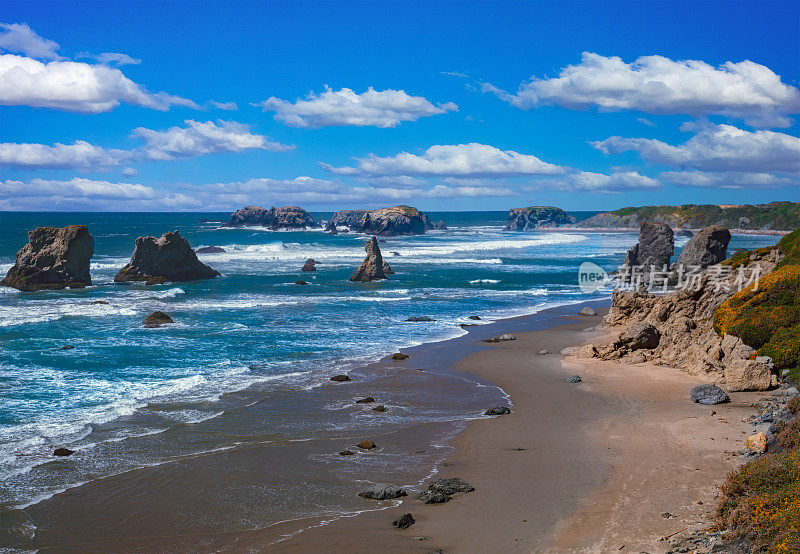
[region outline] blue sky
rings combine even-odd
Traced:
[[[232,210],[245,204],[274,205],[296,204],[314,210],[410,204],[429,210],[505,209],[525,205],[554,205],[573,210],[611,209],[631,205],[701,203],[754,203],[800,199],[800,144],[796,120],[800,111],[800,2],[443,2],[223,2],[5,2],[0,20],[0,210]]]

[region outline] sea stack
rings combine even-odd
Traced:
[[[639,242],[632,248],[627,253],[624,265],[629,267],[636,266],[642,267],[644,273],[648,274],[651,270],[660,271],[669,266],[674,249],[674,234],[670,226],[664,223],[646,221],[641,223],[640,228]]]
[[[28,243],[18,251],[15,265],[10,269],[0,285],[16,288],[22,291],[32,291],[48,289],[81,288],[92,284],[89,269],[94,247],[94,240],[85,225],[71,225],[63,228],[49,227],[38,227],[28,233]]]
[[[573,216],[569,216],[565,211],[557,207],[543,206],[537,206],[533,207],[519,208],[510,209],[507,222],[504,230],[509,231],[522,231],[535,229],[541,227],[551,228],[569,224],[573,224],[577,221]]]
[[[140,237],[136,239],[134,251],[130,263],[123,267],[115,277],[114,282],[143,281],[147,284],[157,284],[169,281],[181,282],[212,278],[221,275],[217,271],[199,261],[196,254],[185,238],[181,237],[177,230],[164,234],[160,238],[150,237]]]
[[[386,279],[386,275],[383,267],[384,263],[377,238],[373,236],[366,244],[365,249],[367,256],[355,273],[350,279],[350,281],[364,282],[368,282],[376,280]]]
[[[726,259],[727,247],[731,239],[731,235],[728,229],[724,227],[715,225],[704,228],[691,238],[682,251],[678,258],[677,265],[686,267],[697,266],[704,268],[708,266],[717,264]]]
[[[255,226],[266,227],[272,230],[302,230],[320,226],[307,211],[297,206],[289,206],[277,208],[273,206],[268,209],[257,206],[248,206],[233,213],[226,226]]]
[[[404,205],[394,206],[394,207],[375,210],[346,210],[335,213],[326,226],[326,231],[333,233],[338,232],[338,227],[344,227],[350,231],[381,236],[414,235],[424,234],[428,230],[436,229],[440,227],[433,223],[427,215],[412,207]]]

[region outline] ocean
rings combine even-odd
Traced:
[[[396,274],[384,281],[357,284],[347,281],[364,257],[365,235],[348,233],[332,236],[316,230],[303,232],[221,227],[229,213],[0,213],[0,270],[5,274],[34,226],[85,224],[96,241],[91,267],[93,285],[84,289],[27,293],[0,287],[0,508],[7,511],[28,507],[66,489],[133,470],[185,462],[214,451],[239,452],[254,445],[293,445],[292,456],[274,453],[274,459],[292,458],[282,465],[285,488],[309,478],[301,460],[320,468],[340,461],[308,450],[308,444],[344,442],[352,436],[400,433],[411,425],[429,425],[431,447],[411,464],[434,466],[449,437],[485,406],[506,401],[504,393],[489,383],[450,374],[409,373],[408,387],[398,385],[388,374],[363,374],[355,391],[392,390],[387,412],[381,415],[353,404],[329,380],[333,374],[353,372],[397,350],[465,335],[461,324],[487,324],[500,319],[539,312],[546,308],[601,299],[610,295],[608,288],[585,294],[577,286],[577,267],[588,260],[610,271],[617,268],[638,236],[627,232],[502,232],[506,212],[429,213],[434,221],[444,220],[449,229],[418,236],[388,237],[379,246]],[[218,279],[151,286],[113,283],[114,274],[129,261],[136,236],[158,235],[176,229],[195,247],[222,246],[226,253],[199,255],[201,260],[223,274]],[[330,499],[286,505],[270,504],[274,520],[325,514],[356,508],[356,499],[339,506],[340,496],[332,492]],[[728,251],[774,244],[778,236],[734,236]],[[141,321],[155,309],[168,313],[177,323],[159,328],[145,328]],[[409,459],[386,456],[371,470],[385,473],[409,466]],[[232,510],[241,526],[264,524],[252,509]],[[59,446],[78,451],[69,458],[54,459],[52,451]],[[309,256],[319,262],[316,273],[299,271]],[[411,316],[428,316],[433,322],[407,322]],[[341,491],[346,489],[346,472],[339,470]],[[324,220],[332,214],[314,213],[315,219]]]

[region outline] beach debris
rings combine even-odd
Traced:
[[[365,498],[380,500],[394,499],[400,497],[407,496],[407,492],[401,487],[388,484],[379,483],[373,485],[365,490],[358,493],[358,496]]]
[[[468,317],[470,318],[468,319],[475,320],[481,320],[481,317],[476,315],[472,315]]]
[[[472,485],[459,478],[443,478],[432,481],[428,486],[428,490],[448,495],[452,495],[458,493],[465,493],[472,492],[476,489]]]
[[[82,288],[92,284],[89,268],[94,249],[94,240],[85,225],[71,225],[62,228],[50,227],[38,227],[28,233],[28,243],[17,252],[15,264],[10,268],[0,285],[15,288],[22,291],[33,291],[47,289]]]
[[[409,358],[409,356],[405,354],[401,353],[397,352],[399,353],[394,353],[392,356],[392,360],[399,361],[401,361]]]
[[[70,350],[71,350],[75,348],[74,345],[68,344],[66,344],[59,349],[63,351]]]
[[[200,261],[186,239],[176,230],[165,234],[158,238],[150,236],[137,238],[131,260],[116,275],[113,282],[144,281],[146,285],[159,284],[169,281],[178,282],[214,278],[221,274]]]
[[[356,403],[361,404],[376,402],[374,398],[370,396],[356,400]]]
[[[61,447],[54,449],[53,455],[56,456],[69,456],[75,453],[75,451],[67,448]]]
[[[451,500],[450,496],[442,493],[426,490],[417,495],[417,499],[421,501],[425,504],[434,504],[443,503],[447,502]]]
[[[412,316],[405,320],[407,322],[432,322],[436,320],[427,316]]]
[[[708,405],[714,405],[729,402],[730,398],[727,393],[715,384],[706,384],[693,387],[690,392],[690,396],[693,402]]]
[[[540,355],[545,355],[549,354],[549,350],[545,349],[541,349],[538,353]]]
[[[386,275],[383,269],[383,260],[377,239],[373,236],[365,245],[366,257],[355,273],[350,279],[350,281],[367,282],[378,280],[386,279]]]
[[[294,283],[297,285],[308,285],[308,282],[303,280],[298,280]]]
[[[358,447],[362,449],[369,450],[376,448],[377,445],[371,440],[363,440],[357,444]]]
[[[347,449],[340,452],[339,453],[340,456],[351,456],[355,454],[354,452]]]
[[[214,246],[207,246],[196,249],[196,253],[202,254],[225,253],[226,251],[225,249],[220,247]]]
[[[484,412],[484,415],[495,416],[500,415],[504,415],[512,413],[510,408],[503,406],[497,406],[489,409]]]
[[[571,376],[566,379],[568,383],[579,383],[583,380],[582,379],[580,375],[575,375]]]
[[[174,323],[174,320],[170,316],[163,312],[159,311],[155,311],[149,315],[143,320],[143,324],[148,327],[157,327],[166,324]]]
[[[400,529],[407,529],[415,523],[415,520],[410,512],[402,515],[399,519],[393,521],[392,525]]]
[[[378,405],[374,407],[371,410],[377,412],[382,413],[387,411],[387,408],[383,405]]]
[[[764,453],[767,448],[767,440],[766,436],[762,431],[751,436],[747,437],[745,444],[748,449],[753,452],[758,453]]]
[[[583,308],[579,313],[578,311],[578,315],[585,316],[594,316],[598,315],[598,311],[597,310],[587,306]]]
[[[495,337],[484,339],[484,342],[493,343],[517,340],[516,336],[512,334],[502,334]]]
[[[343,374],[339,374],[334,376],[330,378],[331,381],[338,382],[345,382],[353,380],[347,375]]]
[[[308,258],[305,262],[304,266],[301,269],[301,271],[306,272],[316,271],[316,267],[314,266],[318,263],[312,258]]]

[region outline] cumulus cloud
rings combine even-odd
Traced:
[[[21,53],[32,58],[47,59],[49,60],[61,58],[56,52],[60,48],[56,42],[42,38],[37,34],[25,23],[16,23],[10,24],[4,23],[0,23],[0,50],[15,53]]]
[[[661,188],[661,183],[657,180],[632,171],[607,174],[581,171],[561,177],[541,182],[548,188],[565,191],[599,193],[618,193],[624,191]]]
[[[680,186],[735,189],[768,188],[787,186],[800,186],[800,174],[793,177],[781,176],[768,173],[726,172],[680,171],[669,171],[660,174],[660,178],[666,181]]]
[[[114,64],[119,66],[122,65],[136,65],[141,64],[142,60],[137,58],[134,58],[126,54],[108,52],[95,55],[88,52],[81,52],[75,55],[79,58],[88,58],[93,59],[102,64],[107,64],[105,65]]]
[[[611,137],[606,140],[590,143],[596,148],[606,154],[618,154],[625,151],[637,151],[643,159],[653,163],[711,171],[735,171],[751,173],[763,173],[793,171],[800,171],[800,138],[781,133],[764,130],[750,132],[728,125],[711,125],[700,128],[694,136],[682,145],[674,146],[655,139]]]
[[[457,106],[451,102],[435,105],[423,97],[408,95],[404,90],[392,90],[376,91],[371,87],[363,93],[359,94],[348,88],[342,88],[337,92],[326,86],[325,91],[319,94],[310,92],[305,99],[298,99],[294,103],[274,97],[253,105],[261,107],[263,111],[275,111],[274,118],[290,126],[315,128],[327,126],[359,126],[394,127],[405,121],[415,121],[422,117],[427,117],[457,110]]]
[[[601,110],[634,110],[654,114],[686,114],[697,116],[713,114],[742,118],[750,125],[768,127],[787,127],[792,122],[784,115],[800,113],[800,90],[781,81],[781,77],[763,65],[747,60],[736,63],[728,61],[718,68],[698,60],[677,61],[661,56],[643,56],[628,64],[618,57],[608,57],[584,51],[580,64],[567,66],[554,78],[534,78],[520,86],[516,93],[510,94],[488,83],[483,84],[483,91],[493,93],[516,107],[527,110],[546,105],[559,105],[570,109],[583,110],[595,107]]]
[[[504,151],[492,146],[475,143],[455,145],[436,145],[429,148],[422,155],[418,155],[402,152],[397,155],[383,158],[371,154],[365,158],[357,158],[357,167],[336,167],[326,164],[321,164],[326,171],[341,175],[370,176],[388,176],[397,175],[414,176],[505,177],[544,174],[554,174],[564,172],[562,167],[544,162],[532,155],[521,154],[510,150]]]
[[[229,121],[205,122],[185,120],[186,127],[172,127],[164,131],[156,131],[140,127],[133,131],[133,135],[146,142],[142,148],[145,157],[155,160],[171,160],[177,157],[192,157],[211,153],[238,152],[249,149],[259,149],[275,151],[287,151],[295,147],[268,141],[266,136],[251,133],[249,125]]]
[[[57,143],[52,146],[40,144],[32,144],[4,143],[0,144],[0,166],[26,169],[41,168],[62,169],[66,168],[101,169],[115,166],[120,164],[131,157],[131,152],[123,150],[107,150],[84,141],[76,141],[71,144],[65,144]]]

